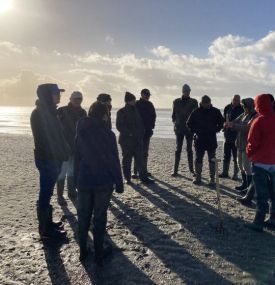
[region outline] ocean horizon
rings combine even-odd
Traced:
[[[30,117],[31,113],[34,108],[33,106],[26,107],[16,106],[0,106],[0,134],[10,134],[31,135],[30,121]],[[171,139],[175,138],[171,116],[172,114],[172,109],[156,109],[157,116],[155,129],[153,137],[158,138]],[[118,132],[115,127],[116,115],[118,108],[113,108],[111,113],[112,119],[112,129],[117,136]],[[217,136],[219,142],[224,140],[222,131]],[[87,110],[89,108],[85,107],[83,108]]]

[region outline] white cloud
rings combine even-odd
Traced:
[[[131,53],[113,56],[109,54],[96,53],[91,51],[83,54],[72,54],[55,51],[47,53],[34,47],[22,47],[8,42],[0,43],[0,53],[3,68],[0,72],[0,87],[2,91],[0,95],[11,96],[20,98],[27,95],[18,94],[23,85],[27,85],[26,79],[22,80],[22,70],[30,70],[35,77],[28,76],[28,80],[32,80],[34,86],[43,79],[58,82],[68,90],[65,97],[73,90],[80,89],[86,96],[86,104],[90,104],[96,97],[98,93],[107,92],[113,96],[113,101],[115,106],[123,105],[124,92],[128,90],[136,94],[143,88],[148,88],[153,92],[152,100],[159,107],[171,107],[173,99],[181,95],[181,87],[183,83],[190,83],[192,90],[192,95],[198,98],[205,94],[212,96],[214,104],[218,103],[220,107],[228,102],[233,94],[237,93],[245,97],[252,97],[260,93],[266,92],[273,93],[275,88],[275,72],[274,68],[275,52],[275,32],[271,32],[257,42],[240,36],[229,35],[217,38],[209,47],[209,56],[202,58],[186,54],[175,53],[168,47],[160,46],[153,48],[146,57],[140,57]],[[11,89],[7,87],[12,85],[18,87]],[[10,55],[13,59],[11,62]]]

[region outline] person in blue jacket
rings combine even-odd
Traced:
[[[80,251],[80,262],[85,261],[89,253],[87,246],[87,240],[91,217],[93,213],[93,237],[95,253],[95,261],[97,265],[102,266],[105,253],[103,246],[107,220],[107,210],[109,206],[114,187],[115,186],[116,192],[120,193],[124,192],[122,175],[118,152],[117,144],[115,135],[106,124],[109,118],[109,110],[105,103],[95,102],[90,108],[88,117],[80,119],[77,126],[75,146],[75,154],[74,173],[76,184],[78,191],[78,231]]]

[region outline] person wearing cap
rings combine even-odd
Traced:
[[[78,191],[78,204],[77,208],[78,216],[78,233],[80,252],[80,262],[85,261],[89,254],[89,250],[87,246],[87,241],[91,217],[93,213],[93,238],[95,253],[95,260],[97,265],[103,265],[103,258],[107,252],[103,246],[107,220],[107,210],[110,204],[110,200],[113,192],[114,186],[117,193],[122,193],[124,188],[117,145],[115,134],[107,127],[106,123],[109,117],[109,109],[106,104],[97,101],[91,105],[89,113],[87,118],[81,118],[77,126],[75,145],[75,167],[74,174]]]
[[[136,102],[136,106],[140,114],[143,121],[145,132],[143,138],[143,155],[145,172],[146,172],[149,177],[152,174],[148,172],[148,156],[149,150],[150,140],[153,134],[153,130],[155,127],[156,116],[156,112],[153,104],[149,101],[150,99],[151,94],[149,90],[147,89],[142,89],[141,92],[141,98]],[[133,178],[137,178],[137,169],[136,164],[135,162],[134,169],[134,173]]]
[[[217,146],[217,138],[216,134],[223,128],[224,119],[219,109],[212,106],[210,96],[204,95],[201,100],[200,107],[193,111],[188,120],[187,125],[190,129],[195,135],[194,142],[196,154],[195,167],[195,177],[193,183],[197,185],[201,185],[201,176],[203,164],[203,158],[206,150],[208,156],[209,165],[210,179],[208,185],[211,187],[215,186],[215,164],[211,159],[215,158]]]
[[[124,100],[125,102],[125,107],[119,109],[117,113],[116,124],[117,129],[120,133],[119,138],[119,143],[121,147],[122,151],[122,167],[125,180],[127,184],[131,184],[131,168],[132,158],[134,157],[139,175],[141,181],[148,184],[154,182],[150,179],[149,179],[144,167],[143,156],[143,141],[145,130],[143,121],[139,112],[136,107],[136,98],[131,92],[126,92]]]
[[[270,94],[263,94],[257,96],[255,99],[255,106],[258,116],[253,121],[248,134],[248,142],[246,148],[246,152],[249,159],[252,163],[252,173],[256,191],[256,214],[252,223],[246,225],[251,229],[259,232],[263,231],[264,226],[275,226],[275,147],[275,115],[272,109],[272,106]],[[265,217],[269,210],[270,217],[265,222]],[[269,208],[269,198],[271,203]]]
[[[61,124],[58,118],[56,109],[57,105],[60,101],[60,95],[65,89],[59,89],[56,84],[47,83],[38,86],[37,93],[38,99],[36,102],[36,106],[31,115],[30,122],[35,145],[34,153],[35,163],[40,175],[40,186],[39,197],[37,203],[37,213],[39,225],[39,234],[43,240],[51,240],[63,239],[67,236],[64,231],[60,231],[61,223],[53,223],[53,208],[50,203],[56,181],[61,169],[62,162],[68,160],[70,150],[64,136]]]
[[[239,169],[241,170],[242,180],[242,185],[235,187],[236,190],[241,191],[247,191],[247,189],[252,182],[252,166],[250,162],[246,153],[247,140],[248,134],[252,121],[256,116],[257,114],[254,108],[254,100],[251,98],[246,98],[241,100],[242,106],[245,112],[237,118],[231,122],[227,122],[225,125],[225,129],[229,128],[237,131],[237,137],[236,142],[238,162]]]
[[[110,129],[112,129],[111,115],[112,105],[112,99],[110,95],[105,93],[100,93],[102,94],[99,94],[97,98],[97,102],[100,102],[104,104],[108,107],[109,112],[108,114],[109,116],[107,122],[107,127]]]
[[[231,128],[224,128],[224,136],[225,140],[224,145],[223,170],[221,174],[219,176],[222,178],[229,178],[229,174],[228,174],[230,166],[231,154],[232,154],[234,165],[234,169],[232,178],[233,180],[237,180],[238,178],[238,174],[239,170],[237,162],[237,150],[236,143],[237,135],[237,131]],[[241,115],[244,111],[240,103],[240,95],[236,94],[233,98],[231,104],[227,105],[224,110],[224,118],[226,122],[231,122]]]
[[[73,200],[76,200],[77,194],[74,183],[73,168],[73,157],[74,143],[76,132],[76,125],[79,119],[88,116],[86,112],[81,106],[82,100],[83,102],[83,97],[82,93],[78,91],[73,91],[70,97],[70,100],[67,106],[61,107],[57,110],[59,118],[62,124],[64,132],[65,137],[71,149],[71,153],[68,161],[64,162],[61,169],[57,182],[57,194],[59,203],[63,203],[63,197],[65,181],[67,175],[67,181],[68,197]]]
[[[193,152],[192,148],[193,138],[193,133],[187,128],[186,123],[191,113],[198,107],[198,103],[196,99],[190,97],[191,87],[185,83],[182,88],[182,97],[177,99],[173,101],[173,107],[172,120],[174,124],[174,129],[176,137],[176,145],[175,158],[174,169],[172,175],[174,177],[178,176],[178,171],[184,138],[186,139],[187,149],[187,154],[189,170],[192,173],[194,173],[193,160]]]

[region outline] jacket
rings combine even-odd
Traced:
[[[130,145],[142,143],[145,132],[143,121],[136,107],[137,106],[133,106],[126,104],[126,106],[117,111],[116,126],[120,134],[119,137],[119,143],[122,145]]]
[[[243,107],[241,105],[234,107],[233,107],[232,103],[226,106],[224,110],[224,117],[225,121],[233,122],[231,121],[233,121],[241,115],[244,111]],[[233,129],[228,128],[224,130],[224,135],[226,142],[230,142],[233,143],[236,141],[237,137],[237,131]]]
[[[62,126],[57,116],[56,107],[48,104],[46,100],[37,99],[36,103],[36,107],[33,111],[30,118],[30,122],[35,145],[34,152],[35,159],[45,160],[60,161],[64,161],[68,160],[70,150],[68,145],[63,134]]]
[[[194,140],[195,147],[198,148],[208,150],[215,150],[217,147],[217,140],[216,133],[220,131],[223,127],[224,119],[219,109],[216,108],[212,106],[208,109],[200,107],[193,111],[188,120],[187,125],[190,129],[195,135]]]
[[[77,189],[80,191],[86,191],[95,187],[113,184],[115,184],[117,189],[121,192],[123,191],[123,183],[117,145],[115,134],[107,127],[105,123],[92,117],[87,117],[79,120],[77,127],[75,144],[74,167],[74,173]]]
[[[152,136],[153,132],[152,130],[155,128],[156,114],[156,112],[153,104],[152,103],[152,102],[141,99],[136,102],[136,108],[138,109],[139,113],[140,114],[143,121],[145,132],[145,136]]]
[[[174,130],[176,134],[183,134],[190,133],[190,130],[187,128],[186,123],[189,117],[194,110],[198,108],[198,104],[197,100],[189,97],[187,98],[182,97],[182,98],[175,99],[173,103],[173,107],[172,120],[174,124]]]
[[[264,94],[256,97],[255,100],[255,108],[258,114],[257,118],[253,121],[248,135],[248,143],[246,149],[247,154],[250,160],[255,163],[271,164],[275,164],[275,115],[272,109],[272,106],[270,102],[270,98]]]
[[[72,150],[73,150],[74,146],[74,142],[76,133],[76,125],[79,119],[83,117],[86,117],[87,115],[86,111],[82,108],[74,108],[70,102],[67,106],[61,107],[57,110],[57,113],[63,127],[65,137],[68,143]]]

